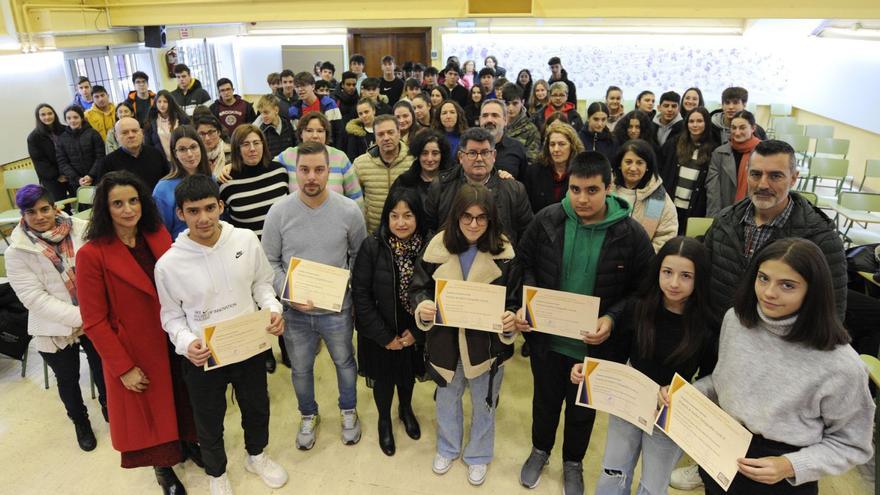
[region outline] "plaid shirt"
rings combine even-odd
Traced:
[[[743,253],[749,261],[754,254],[762,249],[769,239],[774,229],[779,228],[787,222],[793,209],[794,201],[790,196],[788,203],[782,212],[769,222],[762,225],[757,225],[754,219],[755,210],[753,203],[750,203],[741,221],[744,226],[744,238]]]

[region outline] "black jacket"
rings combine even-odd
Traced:
[[[627,298],[633,297],[654,255],[654,249],[642,226],[629,216],[607,228],[598,263],[595,285],[592,295],[601,299],[599,311],[600,316],[608,315],[616,322],[622,318]],[[554,204],[540,211],[525,233],[517,249],[517,263],[522,273],[522,284],[526,285],[557,290],[560,286],[565,232],[566,214],[561,204]],[[541,355],[547,351],[549,335],[536,332],[530,332],[525,335],[530,344],[532,352]],[[614,351],[607,342],[595,347],[594,356],[620,359],[620,350]]]
[[[55,142],[50,135],[34,129],[27,137],[27,145],[28,153],[33,163],[38,176],[42,180],[46,181],[55,180],[61,175],[59,169],[57,158]],[[62,129],[66,129],[65,125]]]
[[[284,118],[280,119],[282,129],[280,135],[274,126],[263,124],[261,120],[259,126],[265,136],[267,145],[269,149],[270,155],[273,159],[286,149],[290,147],[296,146],[297,141],[296,136],[290,121]]]
[[[497,169],[506,171],[512,175],[515,179],[520,180],[529,164],[525,147],[522,143],[515,139],[510,137],[505,134],[502,138],[496,145],[496,155],[494,167]]]
[[[747,268],[749,262],[743,253],[744,239],[744,226],[741,222],[750,203],[750,198],[746,198],[722,210],[716,217],[712,225],[706,234],[704,242],[710,254],[711,272],[711,304],[715,315],[720,319],[733,304],[733,295]],[[843,244],[833,222],[820,209],[815,207],[796,192],[791,192],[790,196],[794,204],[789,220],[780,228],[774,230],[764,247],[778,239],[793,237],[807,239],[817,244],[824,254],[831,270],[832,279],[838,316],[842,321],[845,316],[847,284],[847,267]]]
[[[409,169],[400,175],[393,183],[391,189],[399,187],[414,189],[418,194],[422,202],[422,206],[425,207],[427,198],[428,190],[432,182],[425,182],[421,176],[421,165],[418,158],[416,158]],[[440,168],[439,173],[444,174],[448,169]]]
[[[68,128],[60,135],[56,150],[56,158],[60,172],[78,186],[79,179],[88,175],[96,180],[100,176],[101,164],[105,155],[104,143],[99,133],[84,122],[80,128],[75,130]]]
[[[511,179],[503,180],[498,178],[494,168],[486,185],[492,191],[498,211],[503,231],[515,247],[519,239],[532,219],[533,215],[524,186],[520,182]],[[460,165],[454,168],[434,181],[429,188],[425,208],[426,223],[429,230],[434,233],[442,227],[450,210],[456,194],[461,185],[467,180]]]
[[[552,167],[537,163],[528,166],[523,176],[522,181],[526,190],[532,210],[536,214],[547,206],[560,202],[555,199],[554,192],[554,172]],[[561,187],[563,198],[568,188],[568,175],[562,181]]]
[[[199,80],[194,79],[192,86],[185,94],[179,87],[172,91],[171,94],[177,104],[187,115],[191,116],[196,106],[201,105],[205,105],[211,101],[211,97],[207,90],[203,88]]]
[[[161,178],[165,176],[169,170],[168,162],[165,157],[164,153],[150,146],[142,145],[141,150],[136,158],[127,151],[121,147],[105,157],[102,169],[101,175],[114,171],[128,171],[141,178],[148,187],[151,192]]]
[[[614,140],[611,132],[606,128],[601,132],[597,133],[592,131],[586,125],[578,132],[586,151],[596,151],[600,153],[608,159],[609,163],[613,163],[618,150],[617,145]]]

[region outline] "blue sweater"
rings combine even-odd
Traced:
[[[173,179],[161,179],[156,185],[153,191],[153,197],[163,222],[166,228],[170,233],[172,240],[175,240],[180,232],[184,231],[187,227],[185,223],[176,216],[176,205],[174,195],[175,187],[182,181],[182,177]]]

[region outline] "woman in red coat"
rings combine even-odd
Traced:
[[[149,190],[139,179],[129,172],[111,172],[102,178],[96,190],[92,218],[85,236],[88,241],[77,253],[78,294],[84,330],[102,358],[107,391],[111,439],[114,448],[122,453],[122,468],[153,466],[165,494],[182,494],[186,491],[171,467],[185,459],[180,440],[195,441],[192,416],[181,381],[176,378],[179,363],[169,355],[167,334],[162,329],[159,316],[160,307],[153,279],[155,261],[171,246],[170,236],[163,226]]]

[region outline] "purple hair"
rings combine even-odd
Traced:
[[[34,184],[28,184],[19,189],[16,193],[15,201],[22,213],[27,209],[32,207],[41,199],[45,199],[51,203],[50,193],[45,188],[40,185]]]

